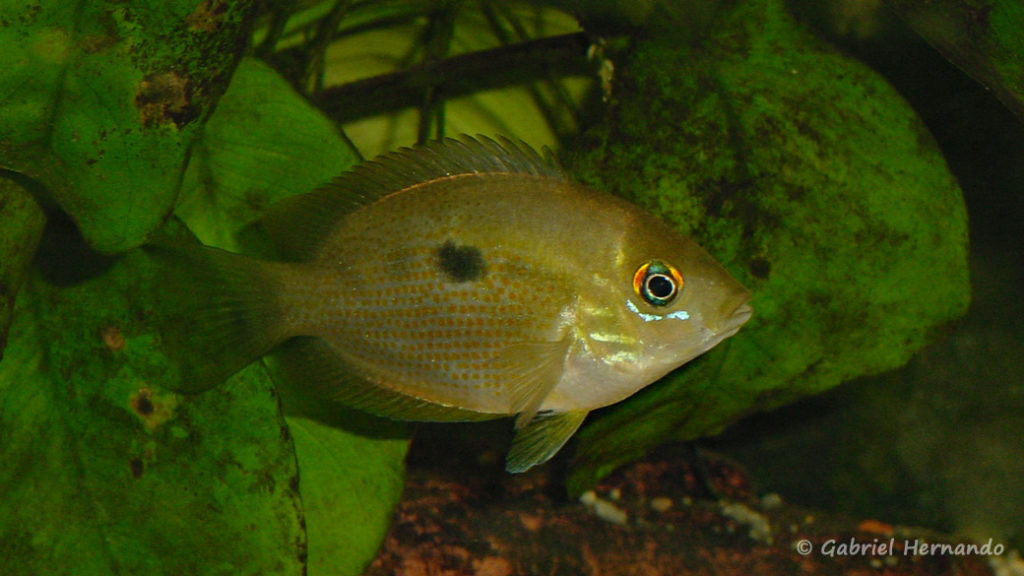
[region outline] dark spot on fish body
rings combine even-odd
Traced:
[[[479,280],[486,274],[486,263],[479,249],[470,245],[457,246],[453,241],[449,240],[437,250],[439,268],[450,281],[458,283]]]

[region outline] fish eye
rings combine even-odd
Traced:
[[[677,269],[669,263],[659,260],[649,260],[640,266],[634,274],[633,283],[634,292],[646,302],[654,307],[662,307],[671,303],[682,289],[684,282],[681,275]]]

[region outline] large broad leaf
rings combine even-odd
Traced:
[[[0,480],[0,552],[5,570],[20,574],[55,573],[279,574],[358,575],[383,539],[391,511],[401,492],[407,433],[403,426],[323,404],[310,408],[290,403],[285,417],[266,369],[257,362],[215,390],[192,396],[174,394],[173,370],[162,353],[152,320],[161,308],[149,291],[169,273],[136,251],[114,261],[83,249],[81,241],[50,234],[41,262],[51,275],[35,275],[22,291],[7,354],[0,366]],[[180,215],[204,241],[235,248],[237,233],[271,200],[307,190],[352,165],[357,156],[333,127],[268,68],[256,61],[244,61],[202,134],[188,170]]]
[[[885,0],[885,4],[906,20],[913,29],[951,61],[994,92],[1008,108],[1024,120],[1024,4],[1018,0]]]
[[[304,193],[340,174],[359,160],[358,154],[330,122],[305,101],[275,72],[257,59],[242,59],[229,88],[196,145],[183,188],[183,199],[178,214],[204,243],[229,249],[240,248],[239,235],[272,202],[293,194]],[[311,402],[288,393],[289,382],[277,379],[285,388],[287,424],[292,436],[299,469],[299,490],[304,508],[308,545],[308,575],[358,575],[383,540],[390,518],[390,512],[401,494],[408,435],[404,425],[355,413],[337,404]]]
[[[620,192],[649,207],[701,242],[753,291],[754,318],[737,336],[606,414],[584,430],[571,485],[577,490],[659,442],[715,433],[744,414],[774,407],[832,387],[845,380],[898,367],[926,342],[935,328],[964,313],[969,299],[966,216],[961,193],[930,136],[910,108],[878,75],[815,38],[788,15],[781,0],[747,0],[722,11],[702,42],[684,42],[662,36],[640,42],[616,64],[615,106],[610,108],[606,125],[593,131],[570,161],[575,172],[599,186]]]
[[[305,552],[302,509],[297,490],[298,476],[289,435],[270,382],[262,370],[252,366],[215,393],[185,398],[167,391],[167,368],[151,328],[144,323],[150,312],[145,296],[156,272],[139,253],[109,265],[103,259],[84,259],[76,272],[94,276],[71,285],[58,285],[36,274],[22,292],[6,355],[0,369],[0,490],[0,550],[6,574],[73,574],[301,574]],[[60,259],[74,245],[60,241],[42,261],[63,274],[69,263]]]
[[[43,213],[26,189],[13,179],[0,175],[0,228],[3,232],[0,236],[0,360],[2,360],[16,295],[24,279],[44,226],[45,220]]]
[[[353,576],[361,574],[381,544],[390,524],[392,508],[396,505],[404,487],[404,458],[407,447],[408,430],[406,424],[386,420],[330,403],[286,396],[286,420],[292,435],[300,471],[300,491],[306,514],[306,532],[308,540],[308,574],[312,576]]]
[[[5,65],[0,70],[0,166],[29,175],[46,185],[53,200],[75,220],[89,243],[103,252],[117,252],[136,246],[160,224],[173,207],[191,142],[225,86],[246,40],[249,0],[202,2],[191,0],[105,2],[46,0],[38,2],[0,1],[0,51]]]
[[[237,235],[242,228],[256,220],[268,205],[287,196],[307,192],[340,174],[359,160],[359,155],[341,135],[330,121],[307,103],[270,67],[256,59],[246,58],[240,62],[230,87],[196,143],[182,187],[182,196],[176,212],[204,244],[230,249],[238,249]]]

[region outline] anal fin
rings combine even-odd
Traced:
[[[506,470],[511,473],[524,472],[532,467],[543,463],[553,457],[577,430],[589,413],[585,410],[564,412],[542,412],[523,425],[519,426],[506,460]]]
[[[449,422],[478,421],[499,418],[504,415],[477,412],[430,401],[405,394],[381,384],[371,382],[358,375],[332,344],[318,337],[303,336],[291,339],[279,346],[275,356],[288,386],[303,396],[326,399],[379,416],[396,420]]]

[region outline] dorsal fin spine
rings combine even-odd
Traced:
[[[566,180],[549,150],[542,155],[525,143],[500,137],[496,140],[480,135],[475,137],[448,138],[385,154],[356,167],[310,193],[287,198],[271,207],[264,216],[263,226],[278,246],[283,256],[290,260],[306,260],[314,258],[322,243],[345,215],[394,193],[425,182],[463,174],[524,174]]]

